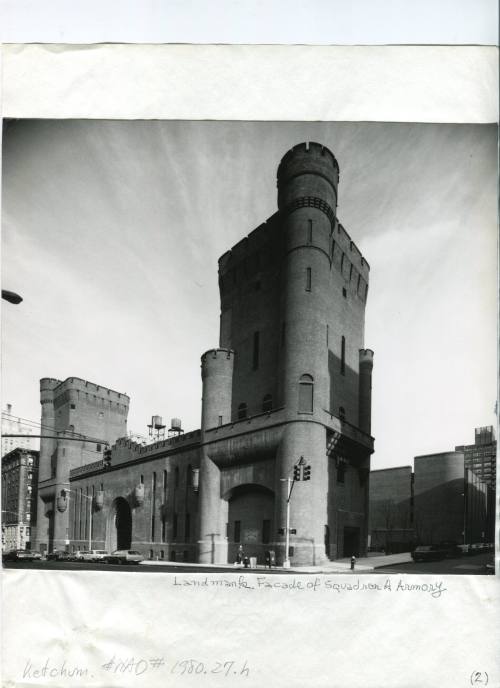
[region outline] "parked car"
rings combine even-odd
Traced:
[[[81,553],[81,560],[86,561],[94,562],[103,561],[108,554],[106,550],[101,550],[93,549],[95,550],[86,551]]]
[[[81,562],[84,560],[83,557],[84,551],[77,550],[77,551],[71,553],[71,558],[72,560],[77,562]]]
[[[116,550],[103,559],[108,563],[120,564],[124,564],[131,563],[138,564],[143,561],[143,557],[138,551],[130,550]]]
[[[412,552],[411,556],[415,562],[431,561],[435,561],[444,559],[447,555],[447,550],[439,545],[425,545],[423,546],[419,546]]]
[[[2,561],[29,561],[40,560],[42,557],[41,553],[36,551],[19,549],[15,550],[12,550],[6,553],[2,553]]]
[[[456,542],[452,541],[442,541],[439,546],[445,550],[447,558],[453,558],[462,556],[462,551],[461,547]]]
[[[73,557],[71,553],[65,551],[59,550],[55,550],[47,555],[46,558],[49,562],[50,560],[54,561],[72,561]]]

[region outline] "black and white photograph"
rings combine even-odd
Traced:
[[[39,120],[5,120],[2,167],[2,560],[5,568],[112,573],[209,573],[262,575],[373,574],[494,574],[496,451],[496,355],[497,125],[351,122]]]

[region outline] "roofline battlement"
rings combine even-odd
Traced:
[[[47,386],[43,389],[52,389],[55,395],[67,390],[76,390],[94,394],[98,393],[103,398],[108,398],[114,401],[118,401],[127,406],[131,398],[126,394],[122,393],[88,381],[77,377],[69,377],[55,386],[51,388]],[[40,382],[42,389],[42,382],[46,380],[53,380],[50,378],[43,378]]]
[[[215,359],[219,357],[218,354],[220,353],[225,354],[224,358],[229,359],[234,358],[235,352],[233,349],[223,348],[214,348],[208,350],[202,354],[201,358],[202,366],[206,361],[210,357]]]
[[[360,260],[361,266],[365,267],[369,272],[370,266],[368,262],[364,257],[360,250],[350,236],[343,225],[339,222],[337,222],[337,234],[341,234],[343,238],[349,245],[349,249],[351,252],[353,251],[358,254]]]
[[[287,165],[295,158],[297,154],[306,153],[316,157],[329,158],[329,160],[334,169],[339,173],[339,167],[338,162],[333,153],[324,145],[316,142],[303,142],[294,146],[285,153],[278,167],[277,175],[279,184],[280,179],[285,173]]]
[[[259,225],[245,237],[235,244],[232,248],[221,255],[218,261],[219,267],[219,275],[223,275],[227,270],[234,266],[234,262],[238,263],[259,249],[266,241],[269,232],[275,228],[279,213],[280,212],[276,212],[265,221]],[[264,241],[258,241],[262,235]]]

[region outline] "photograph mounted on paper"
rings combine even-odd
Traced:
[[[368,123],[39,120],[9,120],[3,130],[2,248],[3,262],[2,560],[7,568],[161,572],[374,573],[484,574],[493,572],[496,464],[495,411],[496,323],[496,126]]]

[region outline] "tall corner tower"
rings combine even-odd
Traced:
[[[44,378],[40,380],[41,426],[37,518],[37,536],[36,547],[43,550],[65,549],[68,541],[69,510],[78,498],[86,503],[93,499],[93,495],[78,496],[71,491],[69,481],[70,470],[101,460],[104,448],[127,434],[129,396],[75,377],[62,381],[51,378]]]
[[[260,557],[272,549],[280,562],[290,558],[293,565],[309,565],[365,552],[368,532],[368,473],[373,444],[371,436],[371,378],[374,353],[364,346],[364,317],[370,267],[336,216],[340,166],[327,147],[314,142],[297,144],[283,156],[277,171],[278,211],[219,258],[219,281],[221,300],[220,348],[209,351],[202,358],[203,399],[202,406],[202,460],[200,474],[200,562],[234,562],[240,548]],[[290,505],[290,552],[286,552],[287,501]],[[290,480],[297,475],[296,465],[305,478],[293,482],[293,497],[288,501]]]
[[[299,144],[285,154],[279,166],[277,175],[278,203],[283,234],[282,297],[281,307],[284,337],[283,353],[281,360],[283,399],[288,421],[278,453],[279,472],[276,490],[282,497],[277,503],[277,520],[284,524],[287,483],[282,479],[292,475],[294,465],[301,461],[310,467],[310,482],[298,482],[294,487],[292,518],[297,531],[292,557],[295,563],[320,563],[328,558],[362,552],[366,548],[369,456],[372,450],[370,436],[372,351],[364,349],[364,314],[368,288],[369,266],[337,218],[339,167],[334,155],[324,146],[313,142]],[[351,499],[346,499],[346,479],[349,484]]]

